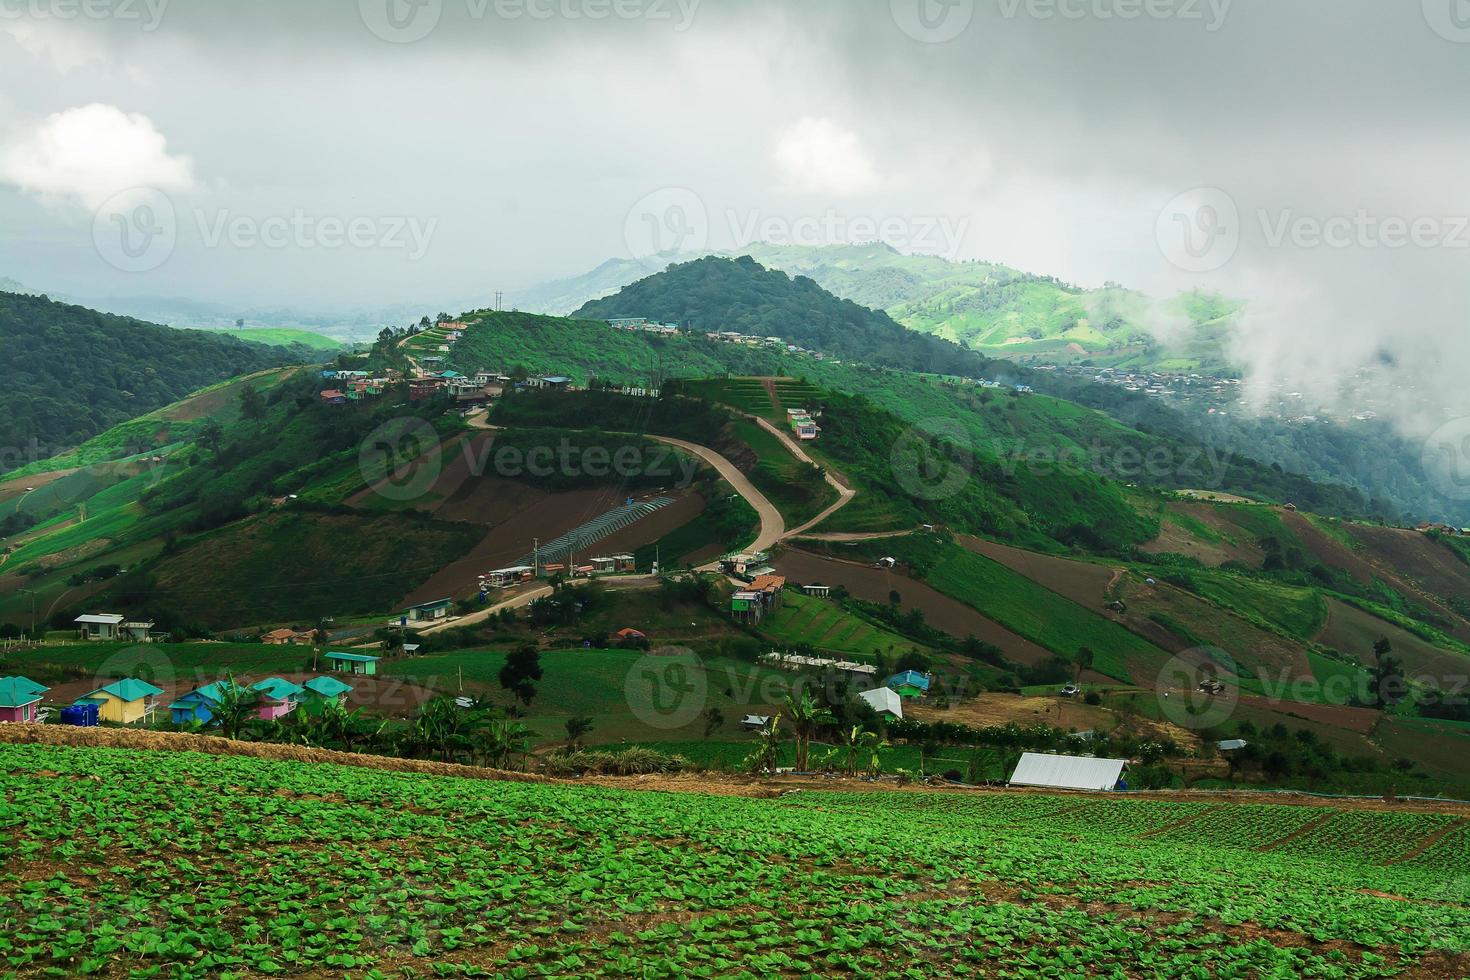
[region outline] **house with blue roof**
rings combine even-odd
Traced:
[[[907,670],[891,676],[886,682],[886,686],[904,698],[913,698],[922,697],[927,694],[931,683],[931,675],[921,673],[914,670]]]

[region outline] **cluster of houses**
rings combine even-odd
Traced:
[[[1415,528],[1421,533],[1437,533],[1450,536],[1463,536],[1470,535],[1470,528],[1461,528],[1441,522],[1422,522]]]
[[[876,685],[858,692],[856,696],[868,704],[877,714],[901,720],[905,717],[903,703],[906,698],[920,697],[926,692],[932,679],[930,675],[909,671],[894,675],[881,685],[876,684],[877,668],[873,665],[827,658],[772,652],[760,658],[765,662],[779,668],[797,671],[833,671],[846,676],[855,683]],[[742,720],[743,727],[749,730],[763,730],[769,727],[772,719],[768,716],[746,715]]]
[[[827,360],[827,355],[823,352],[787,343],[783,338],[776,336],[760,337],[743,333],[739,331],[728,330],[724,331],[708,331],[704,333],[705,338],[714,342],[734,344],[749,347],[782,350],[790,354],[805,355],[818,360]],[[605,320],[611,328],[619,330],[650,333],[668,336],[680,334],[680,328],[678,324],[656,322],[642,317],[622,317]],[[836,360],[831,360],[832,364],[841,364]]]
[[[353,687],[329,675],[318,675],[300,684],[278,677],[268,678],[249,686],[259,697],[257,716],[263,720],[273,720],[289,715],[305,704],[342,703]],[[168,705],[174,724],[207,723],[211,721],[228,692],[228,683],[221,681],[189,691]]]
[[[335,382],[335,386],[322,389],[318,395],[322,403],[328,405],[343,405],[381,396],[402,379],[398,372],[389,370],[380,376],[375,376],[366,371],[325,369],[320,372],[323,382]]]
[[[618,330],[650,333],[668,336],[678,334],[680,329],[677,324],[651,322],[646,318],[635,317],[631,318],[612,318],[607,321],[610,326]]]
[[[163,707],[164,689],[140,678],[120,678],[78,697],[60,711],[60,720],[67,725],[92,726],[102,722],[124,725],[152,722]],[[258,696],[257,716],[265,721],[284,717],[304,705],[341,704],[354,688],[336,677],[324,673],[298,683],[279,677],[267,678],[249,686]],[[42,703],[50,688],[22,676],[0,677],[0,723],[42,723],[51,715]],[[174,724],[209,723],[228,690],[228,681],[219,681],[185,692],[166,706]],[[363,654],[335,652],[324,655],[335,671],[359,675],[374,675],[380,658]]]
[[[747,588],[738,590],[732,594],[730,601],[731,614],[735,621],[754,625],[759,623],[766,615],[779,607],[786,580],[781,576],[769,574],[761,574],[755,576]]]
[[[807,441],[815,440],[819,438],[821,430],[813,418],[813,414],[802,408],[787,409],[787,418],[789,426],[800,440]]]
[[[540,574],[552,575],[560,574],[570,578],[590,578],[603,575],[628,574],[636,572],[636,557],[630,553],[619,553],[609,556],[594,557],[581,564],[547,563],[539,566],[519,565],[493,570],[480,576],[480,584],[482,593],[492,588],[506,588],[532,581]]]

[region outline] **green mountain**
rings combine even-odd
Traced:
[[[1193,292],[1162,300],[1113,284],[1089,291],[1052,277],[1026,273],[1001,264],[976,261],[957,262],[930,255],[905,254],[885,244],[814,246],[787,246],[756,243],[736,252],[714,253],[719,257],[749,256],[766,268],[806,277],[838,297],[884,312],[908,329],[942,338],[992,357],[1024,363],[1086,363],[1138,370],[1187,371],[1228,376],[1233,371],[1225,355],[1229,331],[1241,305],[1211,293]],[[533,287],[515,297],[518,309],[565,316],[649,275],[649,265],[629,259],[611,259],[589,273]],[[660,267],[678,257],[660,258]]]
[[[53,301],[45,297],[0,292],[0,360],[13,369],[0,395],[0,445],[19,447],[36,445],[53,454],[78,444],[112,426],[178,400],[198,389],[238,375],[310,359],[302,350],[251,343],[213,333],[175,329]]]
[[[621,289],[616,295],[584,304],[575,315],[587,319],[641,317],[682,324],[690,330],[708,332],[733,331],[756,338],[776,337],[834,358],[862,361],[895,369],[923,372],[941,372],[977,377],[989,366],[989,361],[942,338],[928,337],[909,331],[883,313],[833,295],[811,279],[765,268],[749,257],[730,259],[710,257],[676,265]]]
[[[904,254],[886,244],[815,247],[754,245],[745,251],[762,264],[811,278],[836,295],[885,311],[908,328],[938,336],[992,356],[1027,362],[1063,363],[1083,360],[1113,366],[1226,373],[1222,342],[1238,306],[1211,294],[1191,293],[1160,301],[1113,284],[1089,291],[1052,277],[1025,273],[1003,265],[978,261],[954,262],[936,256]]]

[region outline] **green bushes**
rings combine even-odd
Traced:
[[[562,777],[593,775],[624,776],[677,773],[691,768],[690,762],[682,756],[665,754],[649,748],[633,746],[617,751],[584,749],[547,755],[541,762],[541,771],[548,775]]]

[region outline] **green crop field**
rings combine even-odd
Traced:
[[[808,644],[823,652],[837,653],[870,661],[879,652],[897,654],[912,650],[928,652],[925,646],[876,625],[859,616],[846,611],[837,602],[809,597],[789,590],[784,594],[782,607],[762,622],[760,630],[775,641],[790,645]]]
[[[690,665],[682,659],[653,656],[634,650],[575,649],[542,651],[540,661],[544,674],[532,704],[523,708],[525,723],[537,734],[536,742],[565,741],[564,721],[573,716],[590,716],[596,721],[589,741],[599,743],[699,734],[703,724],[696,711],[680,711],[685,702],[718,707],[729,721],[751,711],[766,713],[790,691],[791,674],[732,659],[711,657]],[[404,678],[443,691],[481,693],[504,702],[505,695],[496,678],[507,657],[504,650],[456,651],[384,662],[383,675]]]
[[[1064,657],[1073,658],[1083,646],[1095,651],[1094,670],[1123,681],[1134,681],[1134,669],[1162,666],[1167,659],[1165,652],[1121,626],[1074,603],[990,559],[956,547],[946,548],[942,557],[926,577],[929,584],[971,606],[1015,632]]]
[[[1462,833],[1451,833],[1403,861],[1449,818],[1415,814],[1001,793],[955,795],[806,792],[761,799],[501,782],[163,751],[0,745],[0,952],[16,976],[714,976],[719,975],[1291,977],[1462,976],[1470,967],[1470,856]],[[1325,831],[1277,848],[1306,812]],[[1201,839],[1176,833],[1179,826],[1229,829]]]
[[[225,329],[218,331],[246,341],[282,346],[298,344],[313,350],[328,352],[339,350],[344,344],[321,334],[305,330],[285,328],[241,328],[239,329]]]

